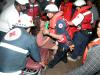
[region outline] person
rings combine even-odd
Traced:
[[[61,5],[62,0],[55,0],[55,3],[59,9],[60,3]]]
[[[20,12],[25,12],[26,10],[26,4],[30,2],[27,0],[22,1],[24,0],[15,0],[15,2],[5,9],[3,10],[0,16],[0,42],[2,38],[11,28],[12,30],[12,25],[13,25],[17,22],[20,15],[21,15]]]
[[[40,16],[40,10],[39,5],[37,1],[38,0],[29,0],[30,9],[29,7],[28,11],[28,15],[33,17],[33,21],[36,17]]]
[[[68,34],[66,30],[66,24],[63,19],[62,16],[63,12],[62,11],[60,12],[58,11],[58,7],[54,4],[50,4],[46,6],[45,10],[47,13],[48,18],[49,16],[50,22],[49,29],[44,29],[43,34],[46,35],[47,35],[53,38],[58,41],[59,45],[58,43],[58,47],[59,47],[57,52],[54,57],[54,59],[49,62],[48,67],[51,68],[52,68],[60,61],[65,57],[66,62],[65,60],[66,64],[67,62],[66,53],[69,48],[72,48],[73,50],[74,45],[72,43]],[[61,49],[63,50],[59,50],[59,48]]]
[[[1,6],[0,11],[0,15],[2,11],[3,9],[5,4],[6,6],[7,2],[6,0],[1,0],[0,3],[0,8]]]
[[[49,1],[47,0],[37,0],[37,1],[39,5],[39,9],[40,7],[41,12],[43,12],[46,6],[47,4],[48,6]]]
[[[76,10],[71,21],[67,21],[68,25],[72,26],[76,26],[77,28],[77,32],[74,33],[73,42],[75,46],[75,47],[71,55],[71,56],[68,57],[68,60],[73,61],[78,61],[76,60],[82,56],[86,46],[90,39],[89,38],[91,37],[92,33],[92,27],[91,23],[93,23],[93,21],[92,16],[93,18],[92,13],[89,9],[92,7],[86,5],[86,2],[83,0],[76,0],[74,3],[75,7],[76,5]]]
[[[63,11],[63,15],[64,19],[65,20],[68,27],[67,26],[67,30],[69,34],[69,35],[71,38],[72,39],[73,39],[74,34],[77,30],[78,29],[74,26],[72,26],[68,25],[67,21],[70,21],[73,16],[75,11],[75,7],[73,3],[75,1],[71,0],[66,0],[68,1],[63,0],[60,6],[59,10],[62,11]]]
[[[95,25],[99,19],[99,13],[97,7],[95,5],[95,0],[87,0],[87,5],[91,6],[91,9],[90,10],[93,14],[93,19],[94,23],[93,21],[93,26],[95,29]]]
[[[29,34],[30,30],[30,28],[34,26],[32,19],[33,18],[27,15],[28,14],[25,14],[21,15],[18,21],[18,23],[16,23],[15,28],[14,28],[7,33],[1,41],[0,44],[0,75],[20,75],[22,69],[23,70],[25,67],[27,56],[28,55],[30,54],[32,58],[33,59],[38,63],[42,65],[40,54],[40,51],[38,47],[36,42],[36,38],[33,35]]]
[[[84,64],[70,72],[65,74],[66,75],[100,75],[100,62],[99,64],[100,60],[100,57],[99,59],[100,55],[100,21],[99,21],[97,29],[97,33],[98,37],[96,38],[88,44],[85,50],[86,51],[85,56],[86,56],[86,60],[84,60]]]
[[[94,37],[95,38],[94,35],[95,37],[96,30],[96,26],[99,19],[99,13],[97,8],[95,4],[95,0],[87,0],[87,5],[91,6],[91,9],[90,10],[93,14],[93,21],[92,25],[93,29],[92,28],[93,34],[92,35],[93,38],[92,37],[91,40],[93,40]]]

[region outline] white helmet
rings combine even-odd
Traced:
[[[86,2],[83,0],[76,0],[74,3],[75,6],[81,6],[86,5]]]
[[[15,26],[17,27],[21,27],[26,28],[34,26],[33,22],[32,17],[27,15],[28,14],[23,14],[19,17],[18,24],[17,22]]]
[[[16,0],[19,4],[24,5],[30,2],[28,1],[30,0]]]
[[[50,4],[46,6],[45,11],[50,12],[58,12],[58,7],[54,4]]]

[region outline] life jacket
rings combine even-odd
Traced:
[[[88,44],[88,45],[85,50],[83,57],[82,63],[84,64],[86,60],[88,52],[89,49],[95,46],[100,44],[100,38],[98,38],[96,39]]]
[[[61,20],[64,20],[65,21],[63,17],[63,11],[61,11],[57,13],[56,14],[50,21],[49,29],[50,33],[52,33],[56,34],[57,33],[55,27],[56,29],[56,23]],[[66,43],[66,41],[68,45],[69,43],[69,39],[71,38],[67,36],[69,36],[66,30],[65,29],[65,34],[61,34],[63,35],[63,38],[57,41],[61,43]]]
[[[65,20],[67,27],[66,31],[68,31],[70,38],[73,39],[74,34],[77,30],[78,32],[77,27],[73,26],[73,27],[69,25],[68,25],[67,21],[70,21],[72,16],[72,11],[73,13],[72,9],[73,11],[73,3],[71,2],[65,2],[67,3],[62,2],[60,8],[61,11],[63,11],[64,20]]]
[[[82,14],[84,17],[83,21],[81,23],[81,29],[83,30],[92,29],[92,24],[91,26],[92,19],[92,15],[91,11],[88,10],[92,7],[90,6],[85,6],[83,7],[78,11],[76,10],[72,19],[73,20],[78,14]]]
[[[60,10],[64,12],[63,15],[65,20],[66,19],[68,22],[71,18],[72,13],[72,9],[73,5],[72,2],[66,2],[64,5],[64,2],[62,2],[60,8]]]
[[[81,26],[82,30],[91,29],[92,29],[91,23],[92,19],[92,15],[90,11],[87,10],[91,8],[90,6],[85,6],[81,8],[80,11],[78,11],[76,10],[71,20],[72,20],[80,13],[84,15],[84,18],[81,24]],[[68,25],[67,30],[72,40],[74,36],[74,33],[80,30],[80,28],[79,30],[77,26],[69,26]]]

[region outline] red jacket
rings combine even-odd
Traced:
[[[71,2],[65,2],[67,3],[62,2],[60,8],[60,10],[64,12],[63,15],[65,19],[69,21],[71,18],[72,13],[72,9],[73,3]]]
[[[77,15],[82,14],[84,17],[85,18],[81,21],[80,26],[81,24],[81,29],[84,30],[88,29],[92,29],[91,23],[92,19],[92,13],[88,10],[92,7],[88,6],[85,6],[81,8],[80,11],[75,10],[77,11],[75,12],[73,17],[72,20],[72,22],[75,18],[76,20]],[[78,21],[79,21],[79,20],[78,19]]]
[[[49,31],[52,33],[56,34],[55,26],[56,26],[57,21],[63,19],[62,17],[63,13],[61,10],[60,12],[56,13],[56,15],[50,20]],[[63,43],[66,42],[67,38],[65,37],[67,36],[62,34],[63,36],[62,40],[58,40],[58,41]]]
[[[72,16],[73,4],[72,2],[66,2],[66,3],[63,2],[61,3],[60,10],[63,11],[63,15],[66,22],[67,28],[66,30],[68,31],[70,37],[71,37],[72,40],[75,32],[78,31],[76,26],[71,27],[67,24],[67,21],[70,21]],[[68,20],[66,21],[66,20]]]

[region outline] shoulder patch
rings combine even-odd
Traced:
[[[10,41],[18,39],[21,35],[21,30],[18,28],[16,28],[12,30],[7,33],[4,38],[5,40]]]
[[[63,24],[61,23],[57,25],[59,26],[57,27],[62,28],[63,26]]]

